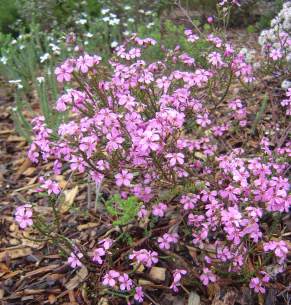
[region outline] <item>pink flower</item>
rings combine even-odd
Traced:
[[[203,268],[203,272],[200,276],[200,280],[202,281],[203,285],[207,286],[210,282],[214,282],[216,281],[216,277],[211,270],[207,268]]]
[[[240,6],[239,0],[221,0],[219,3],[220,6],[223,6],[227,4],[233,4],[239,6]]]
[[[160,136],[156,133],[152,131],[148,130],[147,130],[143,133],[142,137],[139,142],[139,146],[140,146],[142,151],[152,150],[155,151],[158,149],[159,145]]]
[[[165,233],[163,236],[158,238],[158,241],[160,249],[170,250],[171,244],[175,244],[179,241],[178,240],[179,237],[177,233]]]
[[[95,60],[94,62],[94,58],[87,54],[83,56],[81,56],[79,57],[76,62],[76,66],[77,70],[81,71],[83,73],[87,73],[89,70],[89,68],[93,67]]]
[[[142,206],[141,207],[137,215],[138,215],[139,219],[141,219],[147,216],[148,215],[148,211],[146,209],[144,205]]]
[[[135,289],[134,300],[136,300],[138,302],[143,302],[144,295],[142,287],[136,287]]]
[[[102,264],[103,262],[102,258],[101,257],[105,255],[105,251],[104,248],[98,248],[94,250],[94,255],[92,259],[93,261],[99,263],[97,264]]]
[[[212,24],[214,20],[215,19],[211,16],[208,16],[207,18],[207,22],[210,24]]]
[[[184,156],[185,158],[184,154],[180,153],[170,153],[166,155],[166,158],[170,160],[170,166],[173,167],[177,164],[183,165],[184,163]]]
[[[271,60],[277,61],[277,60],[282,58],[283,56],[283,54],[281,50],[279,49],[272,49],[269,56],[273,59]]]
[[[271,241],[267,243],[264,243],[263,247],[265,252],[274,251],[275,255],[279,258],[279,263],[283,263],[286,259],[288,252],[288,248],[286,242],[282,241]]]
[[[199,199],[199,195],[191,194],[189,195],[183,195],[181,198],[180,202],[183,206],[184,210],[190,210],[194,208]]]
[[[53,181],[50,179],[46,180],[41,180],[45,182],[40,186],[43,188],[47,190],[49,195],[53,193],[53,194],[58,195],[60,192],[60,188],[57,182]]]
[[[128,274],[124,273],[125,274],[120,275],[118,279],[118,280],[120,284],[120,290],[123,291],[130,291],[133,285],[133,283],[131,279],[129,278]]]
[[[55,73],[57,77],[57,81],[59,82],[63,82],[65,81],[67,82],[71,80],[71,75],[73,71],[73,67],[71,65],[67,64],[62,64],[62,65],[58,67],[55,69]]]
[[[68,258],[68,261],[67,261],[69,265],[73,268],[80,267],[82,266],[82,262],[80,260],[83,256],[83,254],[79,252],[80,253],[75,254],[73,251]]]
[[[163,203],[160,203],[155,205],[154,204],[152,214],[155,216],[159,217],[163,217],[164,216],[167,209],[167,205]]]
[[[119,278],[120,274],[120,273],[114,270],[110,270],[110,271],[106,273],[103,279],[102,284],[105,286],[114,287],[116,283],[116,280]]]
[[[205,128],[206,127],[210,124],[211,124],[211,119],[210,121],[209,117],[207,113],[202,114],[204,115],[198,114],[197,116],[196,123]]]
[[[126,170],[122,170],[121,173],[116,174],[115,177],[116,181],[116,185],[120,187],[123,185],[127,187],[129,187],[131,186],[131,182],[133,178],[133,174],[129,173],[128,170],[124,169]]]
[[[175,271],[174,269],[173,276],[173,281],[170,287],[174,292],[178,292],[178,286],[182,285],[180,283],[182,276],[186,275],[187,273],[187,271],[183,269],[176,269]]]
[[[234,99],[236,100],[232,100],[228,102],[228,107],[233,110],[237,110],[243,108],[242,101],[239,99]]]
[[[16,222],[18,223],[21,229],[25,229],[27,227],[32,226],[33,222],[32,217],[32,206],[28,204],[26,204],[16,208],[15,217]]]
[[[105,250],[109,250],[113,243],[113,240],[109,238],[105,238],[105,239],[99,241],[98,244],[102,245]]]
[[[252,290],[253,288],[255,292],[264,294],[265,293],[265,289],[262,285],[262,284],[261,280],[257,277],[255,277],[251,279],[249,286]]]
[[[213,52],[209,54],[208,59],[209,63],[216,67],[220,67],[224,66],[224,62],[222,60],[221,54],[217,52]]]
[[[129,259],[134,260],[135,260],[139,263],[141,263],[145,266],[150,268],[151,267],[158,262],[158,253],[154,251],[149,251],[145,249],[140,249],[142,250],[134,251],[129,257]]]

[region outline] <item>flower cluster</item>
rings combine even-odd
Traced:
[[[288,212],[291,203],[290,186],[286,174],[288,167],[286,160],[291,150],[291,143],[287,141],[274,148],[266,137],[261,138],[255,152],[246,141],[239,147],[231,143],[248,127],[252,126],[252,116],[248,101],[236,94],[230,92],[231,83],[242,83],[245,87],[255,82],[253,67],[246,59],[244,55],[220,37],[211,34],[205,39],[209,45],[204,55],[204,64],[200,65],[179,50],[166,51],[164,59],[156,62],[146,62],[142,56],[145,49],[156,43],[153,39],[142,39],[134,36],[116,50],[115,56],[109,61],[110,70],[104,72],[100,56],[85,54],[79,57],[68,59],[54,71],[60,83],[73,80],[77,87],[67,90],[57,101],[56,110],[70,112],[70,120],[60,125],[57,139],[47,127],[41,117],[33,121],[35,137],[29,152],[30,159],[35,163],[54,159],[54,174],[59,174],[68,165],[73,172],[82,175],[86,173],[97,186],[105,182],[114,193],[121,193],[122,197],[135,196],[143,203],[137,215],[139,219],[147,215],[151,220],[147,228],[151,235],[150,247],[143,246],[130,252],[128,260],[148,268],[160,263],[159,253],[179,251],[190,245],[198,249],[201,253],[198,277],[204,285],[214,282],[226,273],[234,277],[244,272],[244,268],[253,257],[250,250],[258,252],[256,256],[271,254],[276,258],[283,272],[287,256],[285,241],[274,242],[265,225],[265,217],[271,217]],[[143,293],[126,273],[115,270],[117,266],[111,266],[112,270],[105,272],[102,284],[123,291],[130,291],[136,287],[135,300],[140,301]],[[254,276],[249,284],[256,291],[262,293],[266,279],[267,269],[259,259]],[[112,243],[107,241],[94,250],[93,259],[97,269],[105,260]],[[178,269],[173,272],[174,279],[171,288],[176,291],[182,276],[186,276],[186,271]],[[56,194],[60,191],[53,180],[45,180],[41,186],[49,192]],[[190,30],[186,30],[185,34],[189,42],[194,44],[201,38]],[[152,230],[153,223],[158,226],[160,221],[169,221],[168,226]],[[264,254],[258,250],[263,244]]]
[[[291,29],[291,2],[287,2],[283,4],[282,10],[278,14],[271,22],[271,28],[266,30],[262,31],[259,38],[259,42],[262,47],[262,51],[269,56],[272,61],[277,61],[283,58],[287,58],[286,59],[289,64],[291,60],[291,39],[289,34]]]
[[[127,273],[121,273],[115,270],[110,270],[104,275],[102,283],[105,287],[106,286],[113,288],[119,288],[117,289],[123,292],[128,291],[128,292],[134,289],[134,300],[138,302],[143,302],[143,298],[144,296],[142,288],[138,286],[134,288],[134,284],[132,280],[129,277]]]

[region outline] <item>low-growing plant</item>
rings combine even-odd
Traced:
[[[117,219],[112,222],[113,225],[118,226],[123,226],[128,224],[134,220],[137,216],[137,214],[139,210],[139,206],[137,198],[133,196],[123,199],[117,194],[115,194],[111,199],[106,201],[105,204],[106,210],[110,215],[115,217]]]
[[[58,199],[63,190],[54,178],[41,177],[39,190],[49,194],[54,214],[42,224],[41,217],[30,204],[18,207],[14,216],[22,229],[33,226],[52,243],[59,242],[68,256],[68,263],[73,269],[85,265],[97,279],[95,288],[99,295],[125,299],[127,303],[142,302],[148,288],[140,286],[142,275],[140,268],[146,272],[156,265],[166,266],[172,281],[169,287],[175,293],[193,286],[193,280],[207,286],[222,281],[240,286],[247,285],[258,294],[263,294],[286,268],[289,245],[280,227],[282,218],[289,210],[291,201],[288,177],[291,142],[287,140],[288,120],[283,110],[286,106],[290,116],[291,95],[290,88],[281,104],[266,104],[275,97],[270,89],[256,107],[253,102],[253,95],[261,86],[263,72],[280,70],[286,60],[284,56],[265,61],[262,70],[255,70],[245,55],[222,36],[211,33],[201,36],[190,29],[185,29],[186,40],[194,46],[201,41],[207,41],[207,47],[199,54],[203,60],[197,61],[178,47],[173,50],[164,49],[160,60],[152,62],[143,59],[143,52],[157,45],[157,41],[151,38],[140,38],[134,35],[123,44],[118,46],[106,70],[99,55],[82,54],[76,58],[68,58],[56,68],[55,73],[59,84],[72,85],[56,102],[56,111],[69,113],[69,120],[59,126],[56,137],[41,115],[33,120],[34,139],[27,154],[33,163],[54,161],[53,174],[58,175],[69,167],[73,174],[90,178],[97,188],[102,185],[113,197],[105,202],[104,211],[100,208],[99,215],[108,226],[107,232],[98,238],[98,245],[92,253],[60,232],[64,226],[59,220]],[[267,107],[273,107],[271,113],[280,113],[280,121],[262,119]],[[122,241],[126,238],[131,246],[124,248]],[[238,2],[223,0],[220,5]],[[139,230],[143,234],[130,234]],[[259,110],[259,117],[252,115]],[[251,132],[253,125],[257,133]]]

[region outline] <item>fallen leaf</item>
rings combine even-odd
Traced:
[[[67,212],[69,210],[73,203],[78,192],[78,186],[75,186],[73,189],[69,190],[65,190],[64,193],[64,199],[61,203],[60,208],[60,212],[63,213]]]
[[[88,275],[88,271],[86,267],[84,266],[82,266],[80,270],[79,269],[75,276],[66,283],[65,286],[67,290],[72,290],[79,286],[79,284],[83,282],[86,278]]]

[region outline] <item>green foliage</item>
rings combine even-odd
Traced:
[[[170,20],[166,20],[161,26],[157,21],[152,29],[148,29],[144,26],[140,26],[138,30],[138,36],[145,38],[146,37],[151,37],[157,40],[157,44],[149,49],[145,50],[144,54],[146,59],[150,61],[155,61],[160,59],[164,56],[162,50],[163,49],[174,49],[178,45],[180,46],[181,50],[187,53],[194,58],[196,62],[202,65],[206,64],[203,54],[211,45],[209,42],[203,39],[200,39],[194,43],[189,43],[185,37],[184,33],[185,27],[182,25],[177,25]]]
[[[274,6],[274,10],[268,12],[264,15],[261,16],[256,24],[256,28],[260,31],[262,30],[270,27],[271,20],[273,19],[282,8],[284,1],[285,0],[276,0]]]
[[[5,33],[11,33],[11,25],[16,21],[19,16],[17,2],[17,0],[1,0],[0,3],[0,32]]]
[[[111,198],[105,202],[105,206],[108,213],[116,219],[117,220],[113,221],[113,225],[118,226],[123,226],[128,224],[135,219],[139,210],[139,203],[136,197],[132,196],[127,198],[128,199],[122,199],[118,193]]]
[[[250,35],[251,34],[256,32],[256,28],[252,25],[250,25],[247,27],[247,31]]]
[[[34,86],[36,88],[37,98],[39,102],[41,115],[44,115],[46,124],[55,133],[61,123],[66,119],[66,113],[61,113],[54,110],[54,104],[57,98],[57,84],[54,75],[51,73],[47,73],[45,77],[41,78],[37,78],[33,80]],[[25,95],[18,91],[15,95],[15,101],[16,105],[12,110],[12,116],[17,133],[23,137],[29,142],[31,141],[32,132],[32,128],[31,124],[24,115],[24,110],[28,110],[33,113],[33,111],[28,101],[26,100]]]

